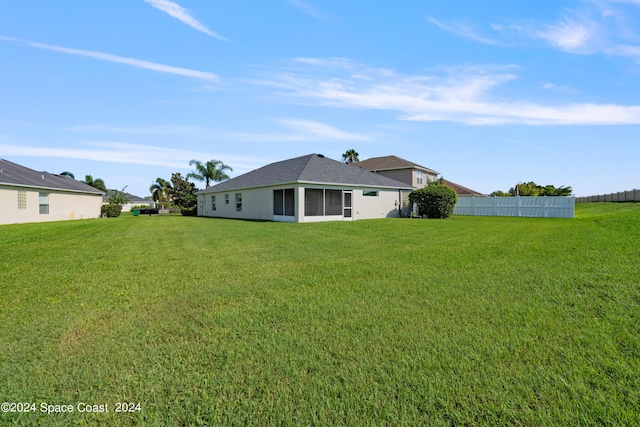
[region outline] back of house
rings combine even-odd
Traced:
[[[6,224],[53,221],[77,219],[96,218],[100,216],[103,192],[81,182],[69,177],[43,172],[36,171],[4,159],[0,159],[0,224]]]

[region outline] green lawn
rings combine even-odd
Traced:
[[[291,224],[170,216],[147,216],[37,224],[0,226],[0,401],[36,403],[35,413],[0,413],[0,424],[35,425],[438,425],[640,425],[640,204],[577,204],[575,219],[455,217],[445,220],[396,219],[312,224]],[[74,413],[43,414],[41,405],[73,405]],[[79,413],[78,403],[107,405],[108,413]],[[114,413],[116,402],[140,403],[140,412]]]

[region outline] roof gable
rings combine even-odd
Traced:
[[[446,185],[450,187],[456,192],[458,196],[487,196],[484,194],[476,191],[455,183],[444,179],[441,181]]]
[[[0,184],[15,186],[64,191],[87,193],[102,195],[102,191],[69,177],[43,172],[36,171],[6,160],[0,158]]]
[[[295,183],[308,183],[341,185],[364,186],[383,188],[408,189],[407,185],[398,181],[364,170],[352,167],[346,164],[330,159],[318,154],[311,154],[300,157],[273,163],[221,183],[199,192],[200,193],[218,192]]]
[[[352,166],[371,171],[393,170],[408,169],[417,169],[437,176],[439,172],[433,170],[393,155],[390,156],[376,157],[357,162],[351,163]]]
[[[146,203],[150,202],[150,200],[125,192],[115,189],[108,189],[106,194],[103,195],[103,201],[106,201],[108,198],[117,193],[124,194],[128,198],[130,203]]]

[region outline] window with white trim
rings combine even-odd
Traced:
[[[49,214],[49,193],[41,192],[39,194],[39,213],[42,214]]]
[[[417,171],[416,173],[417,179],[416,177],[417,184],[421,185],[422,183],[423,185],[423,172],[421,171]]]
[[[363,192],[363,196],[370,197],[377,197],[379,193],[377,192],[379,191],[369,190],[364,190]]]
[[[216,197],[217,196],[213,195],[211,197],[211,209],[212,211],[216,211]]]
[[[242,193],[235,193],[235,197],[236,211],[242,211]]]

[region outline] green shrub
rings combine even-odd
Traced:
[[[409,198],[410,202],[418,205],[421,214],[425,214],[429,218],[447,218],[452,214],[457,200],[457,194],[453,189],[447,186],[440,181],[432,181],[427,187],[410,192]]]
[[[101,217],[109,217],[111,218],[120,216],[123,207],[118,204],[105,204],[107,205],[102,205],[101,210]]]
[[[197,208],[195,207],[189,207],[187,208],[181,208],[180,211],[182,216],[197,216]]]
[[[134,210],[147,209],[151,208],[151,205],[149,204],[142,204],[138,205],[135,205],[131,207],[132,212]]]

